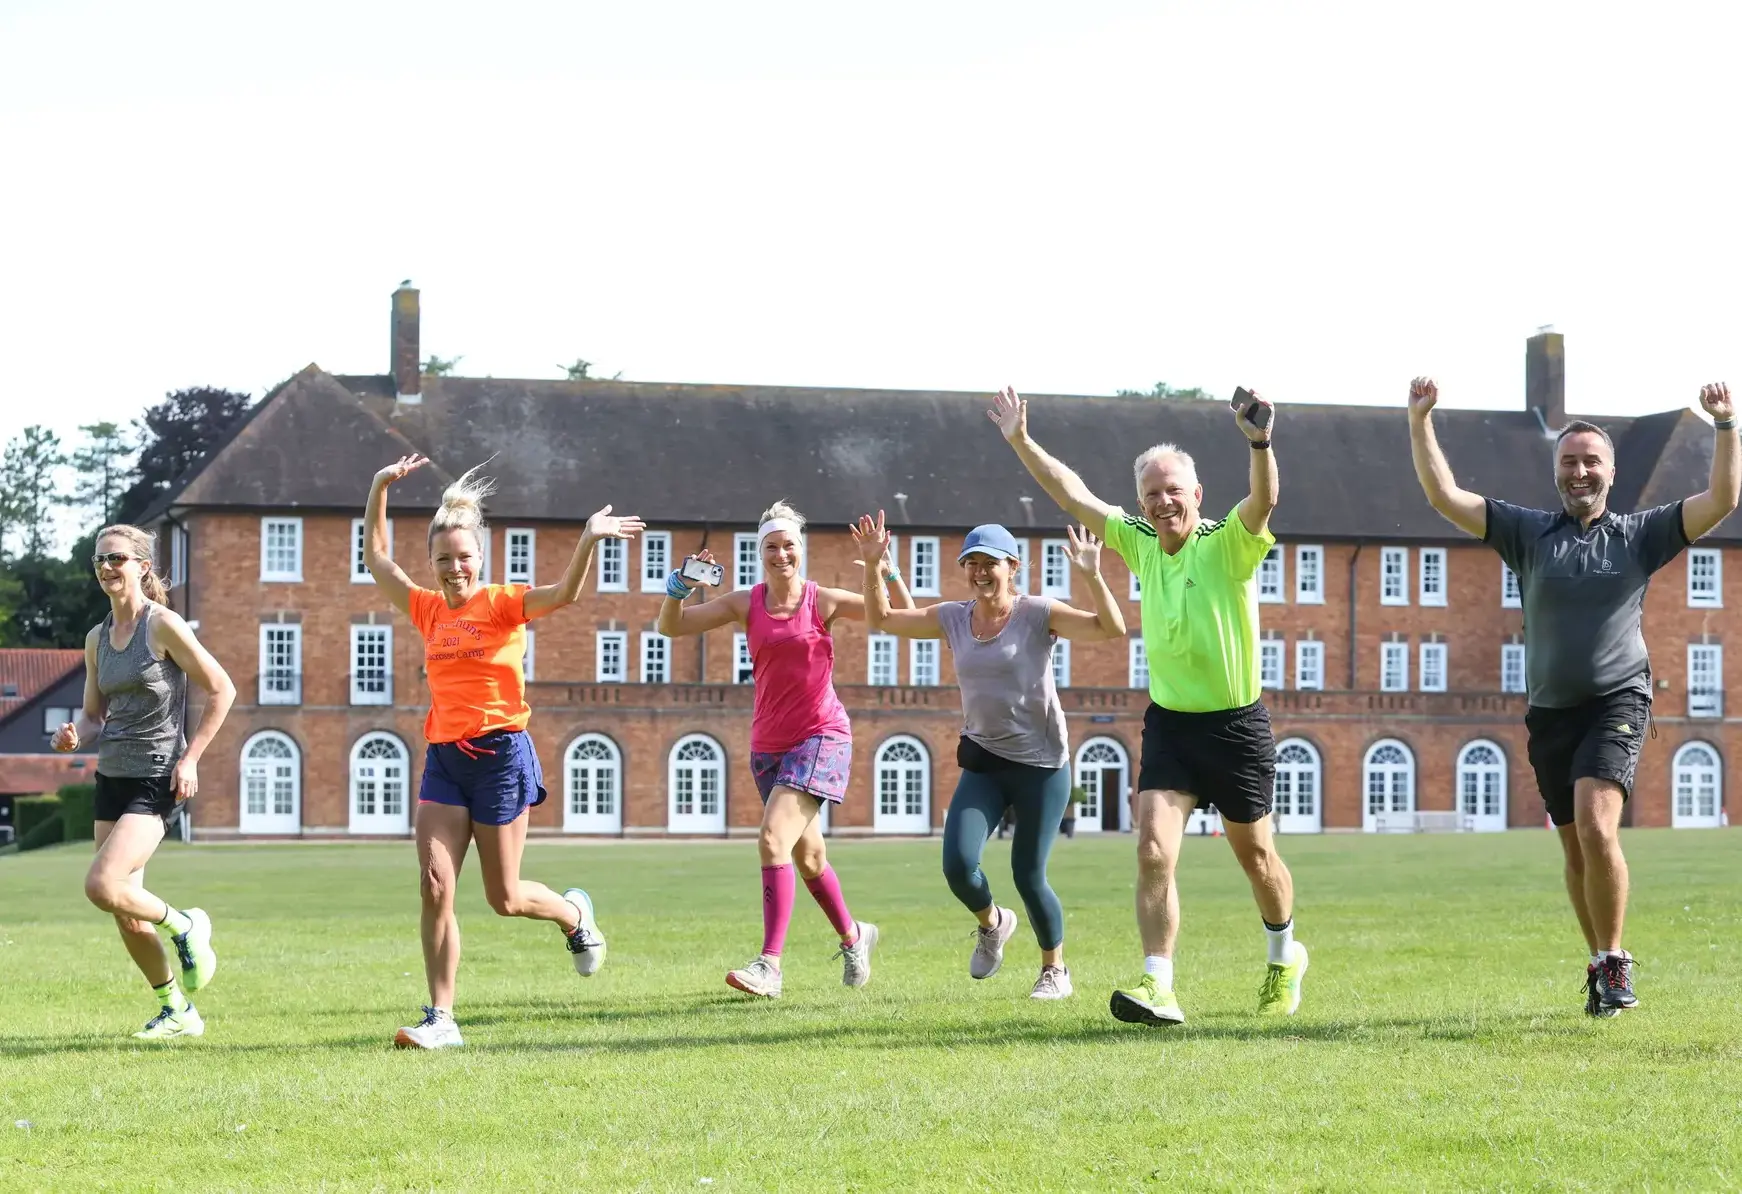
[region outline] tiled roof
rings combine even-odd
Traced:
[[[65,677],[74,669],[83,666],[83,650],[14,648],[0,650],[0,720]]]

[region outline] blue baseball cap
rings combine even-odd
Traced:
[[[1016,539],[1004,526],[997,524],[983,524],[972,529],[965,538],[962,549],[958,556],[958,563],[971,554],[981,554],[1020,562],[1020,555]]]

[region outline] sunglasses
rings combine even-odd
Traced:
[[[126,553],[106,553],[92,556],[92,564],[94,568],[106,566],[113,568],[119,568],[129,560],[136,558]]]

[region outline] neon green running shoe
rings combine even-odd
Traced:
[[[212,946],[213,927],[209,915],[201,909],[191,908],[185,912],[191,923],[186,933],[172,936],[171,941],[177,952],[182,972],[182,987],[189,992],[200,990],[209,983],[218,966],[218,958]]]
[[[1184,1015],[1172,990],[1159,988],[1155,976],[1146,974],[1132,988],[1115,990],[1110,999],[1110,1011],[1115,1018],[1123,1022],[1160,1026],[1170,1026],[1184,1023]]]
[[[1259,994],[1258,1015],[1293,1015],[1300,1005],[1302,980],[1308,966],[1308,952],[1302,944],[1295,941],[1292,945],[1292,961],[1286,964],[1270,963]]]

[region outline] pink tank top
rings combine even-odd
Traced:
[[[817,613],[817,585],[807,580],[799,607],[789,618],[772,617],[766,610],[767,585],[758,583],[751,591],[747,621],[747,640],[752,662],[755,691],[750,750],[757,753],[777,753],[792,749],[813,736],[828,733],[851,737],[850,720],[831,683],[834,658],[833,641]]]

